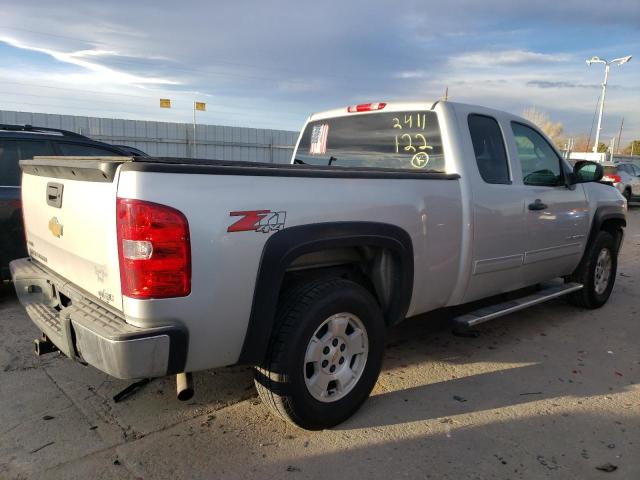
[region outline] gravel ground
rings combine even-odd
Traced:
[[[638,298],[640,291],[640,209],[631,210],[616,286],[608,305],[597,311],[580,310],[559,299],[482,325],[479,338],[457,338],[434,316],[406,321],[391,332],[383,371],[371,398],[353,418],[333,430],[307,433],[272,417],[256,397],[249,368],[233,367],[195,373],[196,397],[188,403],[177,402],[173,379],[156,379],[122,403],[113,403],[112,396],[128,385],[54,354],[37,359],[32,353],[32,339],[39,335],[6,285],[0,295],[0,478],[92,479],[165,478],[294,478],[417,478],[450,479],[538,478],[577,479],[600,478],[640,479],[640,330]]]

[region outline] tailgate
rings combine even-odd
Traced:
[[[28,251],[30,256],[73,284],[118,309],[122,309],[117,242],[116,219],[117,166],[130,159],[121,157],[37,157],[20,162],[23,170],[22,183],[22,200]]]

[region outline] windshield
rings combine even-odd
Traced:
[[[302,135],[295,157],[297,163],[368,168],[388,168],[440,172],[444,172],[444,160],[441,137],[436,113],[431,111],[409,111],[407,112],[392,112],[347,116],[309,122]]]

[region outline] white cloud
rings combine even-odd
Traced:
[[[163,78],[141,76],[119,71],[93,61],[86,60],[85,58],[115,56],[119,56],[119,52],[107,50],[83,50],[68,52],[57,51],[52,49],[30,45],[24,42],[5,36],[0,36],[0,41],[17,48],[46,54],[59,61],[81,67],[91,72],[101,81],[121,84],[136,85],[178,85],[180,82],[175,81]]]
[[[449,60],[448,64],[453,66],[480,67],[513,66],[536,64],[565,62],[570,60],[572,56],[562,53],[555,53],[551,54],[522,50],[509,50],[495,51],[488,50],[484,51],[476,51],[453,56]]]

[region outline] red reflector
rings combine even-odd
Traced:
[[[140,200],[117,198],[116,210],[118,248],[122,294],[132,298],[142,299],[176,297],[189,295],[191,288],[191,265],[189,229],[187,220],[181,212],[168,206]]]
[[[349,106],[347,109],[348,113],[361,112],[379,110],[383,109],[386,105],[386,103],[369,103],[365,104],[361,104]]]
[[[604,181],[606,181],[614,183],[620,183],[621,181],[621,176],[616,174],[612,174],[608,175],[605,175],[603,178]]]

